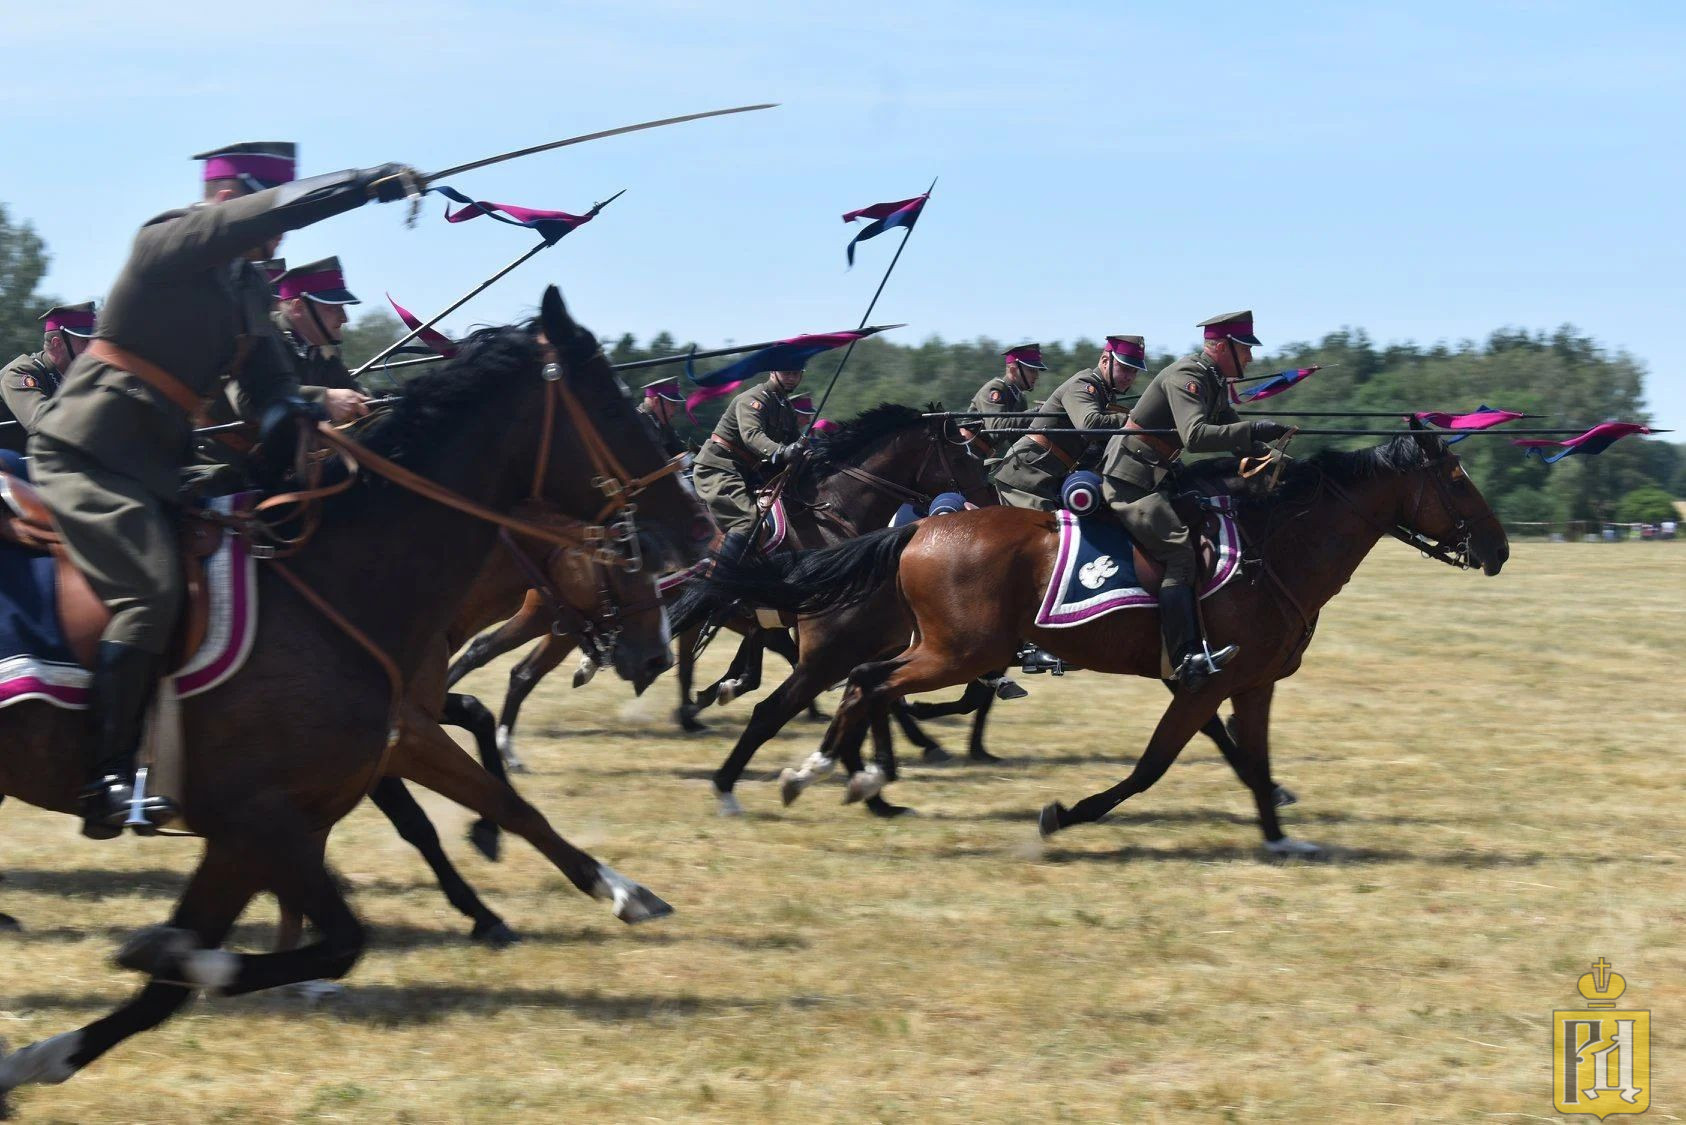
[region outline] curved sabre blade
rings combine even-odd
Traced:
[[[781,103],[762,103],[689,114],[650,121],[581,135],[508,152],[465,163],[428,174],[425,179],[430,181],[525,156],[589,141],[675,124],[709,118],[774,108]]]

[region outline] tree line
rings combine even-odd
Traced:
[[[1251,374],[1321,364],[1325,368],[1259,410],[1473,410],[1481,404],[1547,416],[1526,426],[1589,427],[1608,418],[1645,422],[1642,365],[1622,351],[1610,351],[1566,325],[1549,333],[1500,328],[1482,342],[1377,345],[1362,330],[1342,329],[1313,342],[1294,342],[1256,360]],[[1590,521],[1656,522],[1673,516],[1672,500],[1686,497],[1686,445],[1655,439],[1622,441],[1598,457],[1571,457],[1551,467],[1523,454],[1502,438],[1480,437],[1461,443],[1459,452],[1495,509],[1506,523]],[[883,400],[963,410],[981,383],[1001,371],[1003,342],[989,339],[903,343],[876,336],[858,345],[824,412],[831,419],[845,419]],[[0,204],[0,358],[40,348],[37,314],[56,300],[38,289],[49,260],[44,242],[27,223],[13,222]],[[720,345],[716,342],[682,341],[663,331],[640,341],[633,333],[599,332],[607,353],[616,364]],[[1100,340],[1043,343],[1048,370],[1031,399],[1043,398],[1068,376],[1096,362]],[[396,318],[383,310],[366,311],[346,332],[343,350],[353,367],[402,333]],[[818,399],[843,353],[824,353],[809,365],[808,387]],[[681,416],[680,429],[697,439],[712,427],[726,401],[717,400],[698,409],[695,426]],[[1291,451],[1301,455],[1325,445],[1353,448],[1371,438],[1296,438]],[[683,369],[675,366],[631,373],[633,385]],[[1176,357],[1165,352],[1151,361],[1136,388]],[[703,372],[729,360],[698,365]],[[1387,428],[1387,419],[1371,419],[1378,429]]]

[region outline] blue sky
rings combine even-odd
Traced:
[[[306,172],[403,159],[425,169],[577,132],[722,105],[780,100],[780,110],[619,138],[462,176],[454,186],[482,198],[576,211],[624,186],[625,198],[466,308],[448,327],[508,320],[534,307],[544,282],[559,282],[580,320],[601,332],[669,330],[711,344],[853,327],[898,236],[867,244],[854,273],[844,271],[842,211],[940,186],[874,320],[910,322],[898,337],[1063,339],[1140,331],[1154,348],[1182,349],[1203,316],[1251,306],[1267,344],[1361,326],[1379,340],[1458,341],[1504,326],[1550,329],[1566,322],[1646,363],[1649,404],[1659,424],[1686,428],[1686,383],[1680,366],[1686,166],[1686,9],[1669,3],[1331,5],[925,2],[823,6],[754,0],[589,5],[302,0],[245,6],[62,1],[0,5],[10,57],[38,60],[0,92],[0,201],[39,227],[55,256],[47,286],[70,299],[101,295],[141,220],[196,193],[191,152],[236,139],[296,139]],[[434,203],[414,230],[395,207],[371,207],[291,236],[283,251],[294,262],[338,252],[355,290],[373,305],[386,290],[415,311],[434,309],[526,248],[527,233],[486,223],[447,227]]]

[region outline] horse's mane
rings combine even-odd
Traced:
[[[841,464],[887,437],[924,425],[925,420],[920,409],[896,403],[882,402],[865,410],[854,418],[838,423],[832,429],[814,432],[812,441],[813,463],[817,468]]]
[[[486,399],[496,385],[503,384],[539,362],[539,346],[529,326],[481,328],[460,342],[456,356],[433,371],[406,381],[389,411],[356,431],[358,441],[378,454],[416,467],[414,460],[439,447],[453,430],[460,428],[463,411]]]
[[[1258,496],[1260,477],[1250,480],[1239,477],[1239,458],[1230,456],[1208,459],[1186,465],[1179,480],[1185,486],[1212,482],[1239,496],[1255,498],[1262,503],[1293,502],[1314,494],[1320,481],[1327,479],[1344,486],[1389,475],[1400,474],[1424,466],[1447,449],[1440,436],[1429,431],[1421,431],[1433,451],[1432,456],[1417,433],[1401,433],[1376,446],[1355,450],[1323,449],[1306,458],[1293,460],[1284,469],[1278,487],[1267,496]]]

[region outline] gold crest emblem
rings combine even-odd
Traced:
[[[1648,1109],[1650,1101],[1649,1010],[1613,1010],[1626,988],[1626,982],[1602,956],[1578,980],[1578,989],[1587,1002],[1585,1010],[1558,1010],[1553,1012],[1553,1059],[1554,1105],[1559,1112],[1571,1115],[1593,1115],[1602,1120],[1614,1114],[1638,1114]]]

